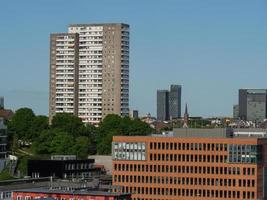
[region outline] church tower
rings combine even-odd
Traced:
[[[189,128],[189,116],[188,111],[187,104],[186,104],[184,116],[184,121],[183,128]]]

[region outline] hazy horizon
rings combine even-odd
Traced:
[[[0,84],[0,95],[5,97],[5,107],[15,110],[21,107],[31,107],[36,114],[48,115],[49,75],[49,41],[51,33],[66,32],[69,24],[92,23],[126,23],[130,25],[130,109],[137,109],[141,115],[148,113],[156,116],[156,89],[168,89],[172,83],[182,85],[182,115],[187,102],[190,116],[232,116],[233,105],[237,104],[239,88],[267,88],[265,74],[267,70],[267,37],[267,3],[263,0],[252,1],[248,0],[222,0],[216,1],[208,0],[146,1],[101,0],[93,2],[83,0],[71,1],[58,0],[34,1],[9,0],[2,2],[0,10],[0,25],[1,29],[0,48],[1,57],[0,62],[1,75]]]

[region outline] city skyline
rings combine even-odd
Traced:
[[[128,2],[118,1],[112,2],[106,1],[92,2],[78,1],[73,4],[62,4],[62,1],[54,2],[48,0],[44,2],[27,1],[27,3],[18,1],[10,1],[2,3],[0,15],[3,19],[0,23],[2,32],[0,52],[2,56],[0,63],[2,77],[0,83],[0,96],[4,96],[6,108],[17,109],[21,107],[30,107],[38,114],[48,115],[49,92],[48,88],[49,80],[48,76],[49,64],[49,34],[55,32],[65,32],[66,25],[74,23],[126,23],[131,26],[130,85],[130,109],[138,109],[141,115],[148,113],[156,116],[156,98],[155,93],[157,89],[164,88],[173,83],[177,83],[183,85],[182,110],[186,101],[190,107],[190,116],[232,116],[232,105],[238,103],[238,88],[266,88],[265,75],[267,62],[266,57],[267,47],[266,32],[267,34],[266,10],[267,4],[263,1],[234,1],[226,0],[222,2],[214,2],[210,0],[201,1],[193,0],[175,2],[171,1],[167,2]]]

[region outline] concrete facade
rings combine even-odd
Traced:
[[[161,121],[164,121],[169,120],[169,94],[168,90],[158,90],[157,93],[157,119]]]
[[[50,84],[49,107],[49,116],[51,121],[53,116],[57,113],[71,113],[77,116],[78,114],[78,81],[79,67],[78,63],[79,47],[79,38],[78,34],[60,33],[56,34],[51,34],[50,37]]]
[[[179,85],[172,85],[170,86],[169,97],[169,111],[170,119],[176,119],[181,117],[181,93],[182,87]]]
[[[73,102],[68,102],[69,107],[67,111],[80,117],[83,121],[88,123],[97,124],[108,114],[116,114],[122,116],[129,116],[129,25],[125,24],[115,23],[113,24],[73,24],[69,26],[66,35],[70,37],[75,35],[75,39],[74,43],[77,44],[77,54],[67,57],[64,54],[63,63],[71,63],[75,69],[71,74],[63,74],[65,77],[69,75],[73,77],[73,87],[66,90],[73,93],[74,98]],[[51,40],[50,69],[50,119],[56,112],[62,112],[61,104],[57,103],[56,93],[60,88],[55,82],[55,69],[57,66],[55,55],[58,51],[56,44],[56,38],[52,37],[58,34],[52,34]],[[69,45],[64,48],[69,48]],[[67,44],[65,41],[63,44]]]
[[[234,119],[238,119],[239,117],[239,105],[233,105],[233,117]]]
[[[252,121],[258,123],[258,122],[262,122],[267,116],[267,90],[265,89],[240,89],[239,92],[239,118],[243,120]]]

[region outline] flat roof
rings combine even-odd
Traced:
[[[129,28],[129,24],[123,23],[95,23],[91,24],[69,24],[68,27],[73,27],[88,26],[98,26],[113,25],[121,25],[128,26]]]
[[[267,130],[265,129],[242,129],[222,128],[174,128],[173,131],[169,131],[161,134],[153,134],[142,136],[135,135],[131,136],[113,136],[113,140],[117,141],[119,137],[121,141],[124,138],[132,138],[133,141],[135,137],[140,142],[141,138],[145,139],[154,138],[163,138],[184,139],[199,139],[203,140],[210,139],[218,139],[243,140],[241,141],[248,140],[256,140],[254,141],[262,140],[266,140],[267,138]]]
[[[79,195],[83,195],[100,196],[113,196],[117,197],[121,196],[132,195],[129,193],[117,193],[101,191],[93,190],[95,191],[85,190],[74,190],[70,191],[58,190],[42,188],[32,188],[30,189],[26,189],[14,190],[14,192],[31,193],[38,193],[55,194],[68,194],[75,195],[75,194]]]

